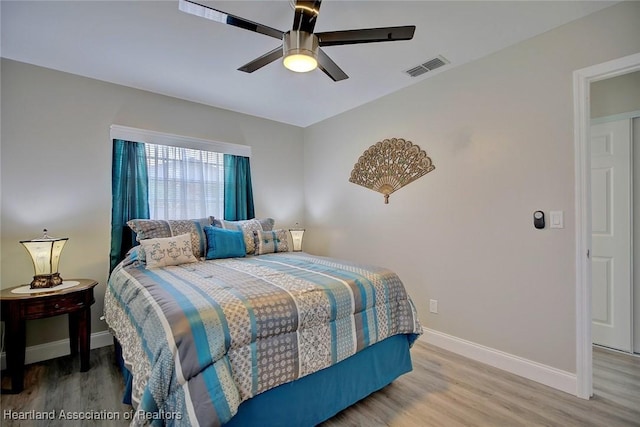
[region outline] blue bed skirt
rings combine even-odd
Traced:
[[[361,351],[331,367],[306,376],[296,381],[281,385],[241,403],[237,414],[224,426],[233,427],[259,426],[263,427],[290,426],[313,426],[330,418],[342,410],[389,384],[399,376],[412,370],[409,348],[416,336],[410,335],[395,335]],[[119,362],[125,378],[125,390],[124,403],[131,404],[131,376],[124,366],[121,356]],[[116,343],[116,357],[121,353]]]

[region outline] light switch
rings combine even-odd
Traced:
[[[430,307],[429,309],[431,313],[437,314],[438,312],[438,301],[433,299],[430,299]]]
[[[564,228],[563,211],[551,211],[549,212],[550,218],[550,228]]]

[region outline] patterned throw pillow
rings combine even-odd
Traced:
[[[285,252],[289,252],[288,239],[288,231],[281,229],[270,231],[254,231],[255,249],[255,254],[260,255],[270,253]]]
[[[191,236],[193,255],[199,259],[205,256],[207,244],[203,228],[211,223],[209,218],[203,218],[199,219],[179,220],[164,220],[134,219],[127,222],[127,224],[136,234],[136,239],[139,243],[143,240],[155,238],[165,238],[184,234],[188,234]],[[145,261],[146,255],[144,248],[139,254],[141,261]]]
[[[217,227],[207,226],[204,228],[207,238],[208,246],[206,256],[206,260],[237,257],[242,257],[246,256],[246,247],[243,232],[238,230],[228,230]]]
[[[193,255],[191,237],[188,233],[187,234],[164,238],[155,238],[143,240],[140,243],[146,254],[146,269],[168,266],[174,266],[189,263],[198,262],[197,258]]]
[[[261,225],[263,231],[269,231],[273,230],[275,222],[274,218],[255,218]],[[217,219],[214,216],[209,217],[211,225],[217,227],[224,228],[222,224],[223,221],[230,223],[241,223],[244,221],[229,221]]]
[[[259,220],[251,219],[252,220],[232,221],[220,220],[221,228],[229,230],[239,230],[243,232],[247,254],[254,254],[255,250],[254,231],[263,231],[262,225]]]

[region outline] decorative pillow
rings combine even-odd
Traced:
[[[254,231],[255,249],[255,254],[260,255],[269,253],[284,252],[289,252],[288,241],[288,231],[281,229],[270,231]]]
[[[246,247],[243,232],[238,230],[228,230],[217,227],[207,226],[204,228],[207,238],[208,246],[206,254],[206,259],[215,259],[237,257],[242,257],[246,256]]]
[[[164,238],[155,238],[143,240],[139,243],[146,253],[146,268],[154,268],[179,265],[189,263],[198,262],[197,258],[193,255],[191,237],[188,233],[180,235]]]
[[[252,254],[255,252],[254,231],[263,231],[260,221],[255,219],[250,220],[232,221],[220,220],[221,228],[229,230],[239,230],[243,232],[246,249],[246,254]],[[214,224],[215,227],[215,221]]]
[[[190,234],[192,243],[193,255],[198,258],[204,257],[207,245],[203,228],[211,223],[209,218],[203,218],[199,219],[179,220],[165,220],[135,219],[128,221],[127,224],[136,234],[136,239],[139,243],[140,241],[155,238],[165,238],[185,234]],[[146,255],[144,248],[139,254],[140,261],[145,261]]]
[[[261,218],[256,219],[261,225],[263,231],[269,231],[273,230],[275,222],[273,218]],[[222,224],[223,221],[230,223],[241,223],[245,221],[229,221],[217,219],[212,216],[208,218],[210,218],[210,223],[216,227],[225,228]]]

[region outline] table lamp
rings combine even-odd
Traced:
[[[58,267],[61,251],[69,238],[55,238],[48,236],[47,229],[44,229],[44,233],[42,237],[30,240],[19,241],[26,249],[30,255],[34,266],[35,274],[33,280],[30,285],[31,289],[53,287],[61,284],[63,280],[58,271]]]
[[[296,223],[296,227],[291,229],[289,229],[289,231],[292,237],[293,249],[293,251],[301,251],[302,249],[302,243],[303,237],[305,230],[304,228],[300,228],[298,227],[298,223]]]

